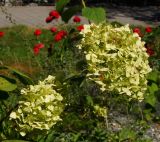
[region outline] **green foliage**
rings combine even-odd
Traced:
[[[38,142],[107,142],[125,141],[136,142],[150,142],[150,140],[144,139],[143,136],[145,130],[142,129],[141,124],[135,126],[135,122],[115,132],[108,126],[108,122],[112,121],[110,117],[113,111],[120,112],[117,114],[123,114],[128,116],[132,113],[134,105],[137,112],[136,111],[135,119],[139,119],[141,115],[149,114],[147,121],[151,115],[150,109],[144,110],[138,105],[137,101],[133,102],[128,100],[129,97],[125,95],[121,95],[117,94],[117,91],[110,92],[107,90],[103,92],[99,89],[102,87],[93,81],[88,79],[88,74],[90,71],[90,64],[86,57],[87,49],[84,54],[84,51],[75,47],[82,37],[76,29],[77,24],[68,26],[66,25],[59,25],[58,30],[65,30],[68,34],[65,38],[58,42],[53,42],[53,37],[56,33],[52,33],[52,37],[50,32],[44,30],[42,35],[36,39],[28,37],[30,39],[35,39],[36,41],[46,43],[45,47],[39,55],[34,57],[30,53],[27,59],[39,63],[37,65],[43,69],[37,71],[36,81],[49,75],[50,74],[55,76],[55,86],[51,86],[55,91],[63,96],[63,104],[65,104],[65,108],[60,117],[63,120],[58,122],[46,132],[42,132],[36,129],[32,129],[35,126],[34,119],[39,127],[40,123],[38,122],[42,120],[47,120],[50,118],[45,110],[46,106],[42,104],[43,111],[37,111],[37,100],[42,103],[45,99],[45,95],[49,93],[48,89],[48,85],[41,86],[42,92],[40,91],[41,96],[44,98],[38,97],[34,97],[34,93],[37,92],[39,86],[33,86],[27,89],[23,90],[26,94],[22,96],[19,92],[21,86],[17,85],[18,89],[13,91],[13,95],[10,95],[7,100],[0,101],[0,141],[7,140],[21,140],[19,139]],[[156,109],[159,87],[159,74],[152,72],[148,77],[148,91],[146,97],[145,102],[155,109]],[[138,36],[133,37],[133,42],[129,37],[134,34],[125,27],[117,28],[117,30],[127,30],[126,34],[117,35],[119,32],[109,33],[114,37],[114,42],[121,43],[117,46],[125,45],[131,49],[135,49],[131,45],[135,43],[141,46]],[[1,75],[1,77],[14,84],[19,83],[20,80],[23,83],[32,83],[28,77],[12,69],[11,73],[11,77]],[[59,11],[62,12],[62,18],[66,23],[79,8],[67,9],[63,8],[69,3],[61,0],[61,5],[59,5]],[[17,133],[18,127],[17,129],[16,124],[21,124],[20,121],[17,116],[22,115],[20,106],[24,106],[25,117],[21,117],[23,130],[28,129],[28,126],[34,126],[30,130],[31,130],[29,134],[25,136],[21,133],[25,137],[23,137]],[[102,33],[107,31],[102,29],[97,30],[93,39],[95,43],[92,47],[93,51],[97,47],[98,43],[102,47],[104,47],[103,42],[103,38],[105,38],[105,34],[97,40],[94,40]],[[97,9],[93,8],[90,12],[90,20],[97,22],[104,21],[101,19],[93,19],[98,16],[96,15]],[[117,52],[114,46],[106,46],[114,49],[107,53],[111,55]],[[133,70],[129,68],[127,72],[120,72],[121,76],[123,77],[129,72]],[[144,60],[142,58],[142,62],[137,61],[137,64],[132,64],[135,65],[144,64]],[[30,100],[31,105],[25,104],[25,100]],[[106,73],[105,76],[101,76],[97,79],[103,80],[103,77],[108,77]],[[32,40],[26,45],[34,44],[34,40]],[[47,55],[47,49],[51,48],[51,52]],[[106,72],[104,68],[97,73]],[[9,121],[9,116],[13,117],[13,121]],[[7,96],[6,92],[1,92],[2,95]],[[113,70],[118,71],[120,65]],[[30,116],[27,111],[31,108]],[[138,51],[137,54],[131,55],[135,56],[142,51]],[[19,106],[17,106],[17,102],[21,102]],[[94,36],[90,33],[89,38]],[[112,43],[112,40],[108,40],[109,43]],[[93,32],[96,26],[94,26],[92,30]],[[99,66],[104,67],[103,63]],[[16,121],[14,121],[15,116],[17,117]],[[116,59],[114,63],[118,64]],[[98,68],[95,65],[93,69]],[[128,85],[128,79],[125,83]],[[130,42],[126,45],[126,41]],[[98,53],[96,49],[94,53]],[[105,58],[105,62],[109,59]],[[121,62],[121,58],[117,61]],[[111,78],[115,78],[114,74]],[[117,119],[120,116],[116,115]],[[26,126],[23,124],[29,124]],[[102,17],[105,18],[104,14]],[[85,28],[84,32],[86,32]],[[88,43],[87,47],[89,47]]]
[[[67,23],[70,19],[73,15],[74,17],[74,14],[81,11],[82,7],[80,6],[74,6],[70,8],[65,10],[64,12],[63,10],[62,16],[61,16],[63,21]]]
[[[104,9],[102,8],[92,8],[86,7],[82,9],[82,14],[83,16],[97,24],[103,22],[107,21],[106,20],[106,14]]]
[[[7,70],[11,75],[9,76],[1,74],[3,75],[0,75],[0,98],[3,99],[7,99],[9,94],[9,92],[11,92],[17,89],[18,85],[21,83],[25,84],[23,85],[31,84],[32,82],[32,80],[26,75],[12,68],[5,66],[0,66],[0,70],[2,71],[6,70],[5,71]],[[16,80],[19,79],[20,83]],[[14,78],[12,77],[15,76]],[[5,96],[6,94],[6,98]]]
[[[157,82],[158,78],[159,72],[155,70],[155,71],[150,72],[148,75],[147,79],[150,81]]]
[[[72,16],[77,13],[82,11],[82,16],[86,17],[89,20],[95,23],[105,22],[106,20],[106,13],[104,9],[102,8],[92,8],[86,7],[86,6],[83,0],[82,0],[81,4],[82,2],[82,6],[75,6],[68,8],[65,10],[65,6],[71,1],[69,0],[63,0],[56,2],[56,10],[61,13],[62,20],[67,23]]]
[[[0,77],[0,90],[3,91],[9,92],[15,90],[17,87],[17,85],[10,82],[4,78],[2,77]]]
[[[155,70],[153,70],[148,76],[148,91],[145,97],[145,101],[144,101],[146,104],[146,109],[144,111],[145,116],[147,120],[150,120],[155,119],[155,118],[160,116],[160,114],[156,115],[158,114],[153,114],[153,112],[158,112],[158,105],[160,102],[159,98],[160,98],[159,94],[160,88],[159,79],[160,81],[159,74],[160,74],[159,71]]]
[[[119,140],[122,141],[128,140],[133,141],[134,140],[136,136],[136,132],[128,128],[126,128],[122,129],[119,133]]]
[[[60,0],[56,2],[56,10],[61,13],[66,5],[71,1],[69,0]]]
[[[18,140],[5,140],[3,141],[1,142],[28,142],[30,141]]]

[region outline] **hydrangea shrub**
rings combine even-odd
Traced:
[[[144,44],[141,40],[137,33],[135,33],[130,29],[128,25],[117,28],[110,25],[104,24],[95,25],[94,23],[90,25],[84,25],[84,29],[80,33],[83,37],[79,44],[77,45],[79,49],[82,49],[86,55],[86,59],[88,63],[88,68],[89,72],[87,76],[90,79],[94,81],[100,85],[102,91],[115,91],[119,93],[119,94],[123,94],[128,95],[131,99],[134,98],[141,100],[144,98],[144,94],[147,88],[147,83],[146,76],[151,70],[148,63],[148,56],[145,49]]]
[[[19,102],[18,109],[10,114],[10,119],[15,121],[18,127],[17,126],[16,130],[19,131],[22,136],[24,136],[28,133],[33,131],[34,129],[43,130],[48,130],[59,121],[61,120],[60,115],[63,110],[63,102],[62,104],[63,97],[54,89],[56,85],[55,84],[55,77],[49,75],[44,81],[39,81],[38,85],[31,85],[27,88],[21,90],[21,94],[23,98],[23,100]]]

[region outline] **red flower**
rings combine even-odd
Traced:
[[[67,35],[67,32],[63,30],[62,30],[57,33],[63,37]]]
[[[67,32],[63,30],[61,31],[60,31],[55,35],[54,40],[57,42],[63,39],[65,35],[66,37],[67,33]]]
[[[78,26],[77,29],[78,31],[82,31],[84,28],[84,26],[82,25]]]
[[[54,19],[53,16],[48,16],[45,21],[47,22],[45,23],[49,23]]]
[[[40,48],[38,49],[44,48],[44,44],[40,43],[36,44],[34,47]]]
[[[55,32],[57,31],[57,28],[53,27],[49,30],[54,33]]]
[[[81,21],[81,19],[77,16],[76,15],[73,19],[73,21],[77,23]]]
[[[51,17],[58,19],[60,16],[61,15],[57,12],[59,11],[53,10],[49,13],[49,16],[53,16]]]
[[[36,43],[33,49],[35,55],[38,55],[41,48],[44,48],[44,44],[40,43],[37,44]]]
[[[38,55],[39,53],[39,48],[35,47],[33,49],[35,55]]]
[[[153,56],[155,52],[154,51],[154,50],[148,47],[149,48],[145,48],[147,49],[146,53],[147,52],[149,56]]]
[[[0,32],[0,37],[3,37],[5,33],[1,31]]]
[[[145,30],[147,33],[151,33],[152,32],[152,28],[148,26],[148,27],[145,28]]]
[[[133,32],[139,34],[137,35],[142,36],[141,32],[139,28],[135,28],[134,27]]]
[[[63,37],[59,34],[56,34],[54,38],[55,41],[57,42],[61,40],[62,40]]]
[[[42,31],[40,29],[36,29],[34,33],[35,36],[38,36],[42,34]]]

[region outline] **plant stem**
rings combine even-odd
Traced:
[[[139,102],[138,104],[141,116],[141,119],[144,120],[142,108],[141,107]]]
[[[82,0],[82,4],[85,9],[86,6],[85,2],[86,1]]]

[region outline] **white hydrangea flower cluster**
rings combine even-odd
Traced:
[[[38,85],[31,85],[26,90],[26,88],[21,90],[21,94],[23,98],[23,100],[19,102],[19,104],[18,109],[10,114],[10,119],[15,121],[18,127],[17,126],[16,130],[19,131],[22,136],[26,136],[26,133],[31,132],[35,129],[44,130],[48,130],[59,121],[61,120],[60,115],[63,110],[63,105],[62,103],[63,97],[53,88],[57,85],[53,84],[55,83],[55,77],[49,75],[44,81],[39,81]]]
[[[86,59],[88,63],[88,68],[89,72],[88,77],[100,85],[102,91],[116,91],[121,94],[127,94],[131,99],[135,98],[139,100],[144,100],[144,94],[147,88],[147,83],[146,76],[151,70],[148,63],[148,55],[144,46],[144,42],[142,42],[140,37],[130,29],[128,25],[120,27],[116,27],[116,28],[111,25],[102,24],[98,25],[92,24],[90,25],[84,25],[84,29],[80,33],[83,37],[79,44],[77,46],[78,48],[83,50],[86,55]]]

